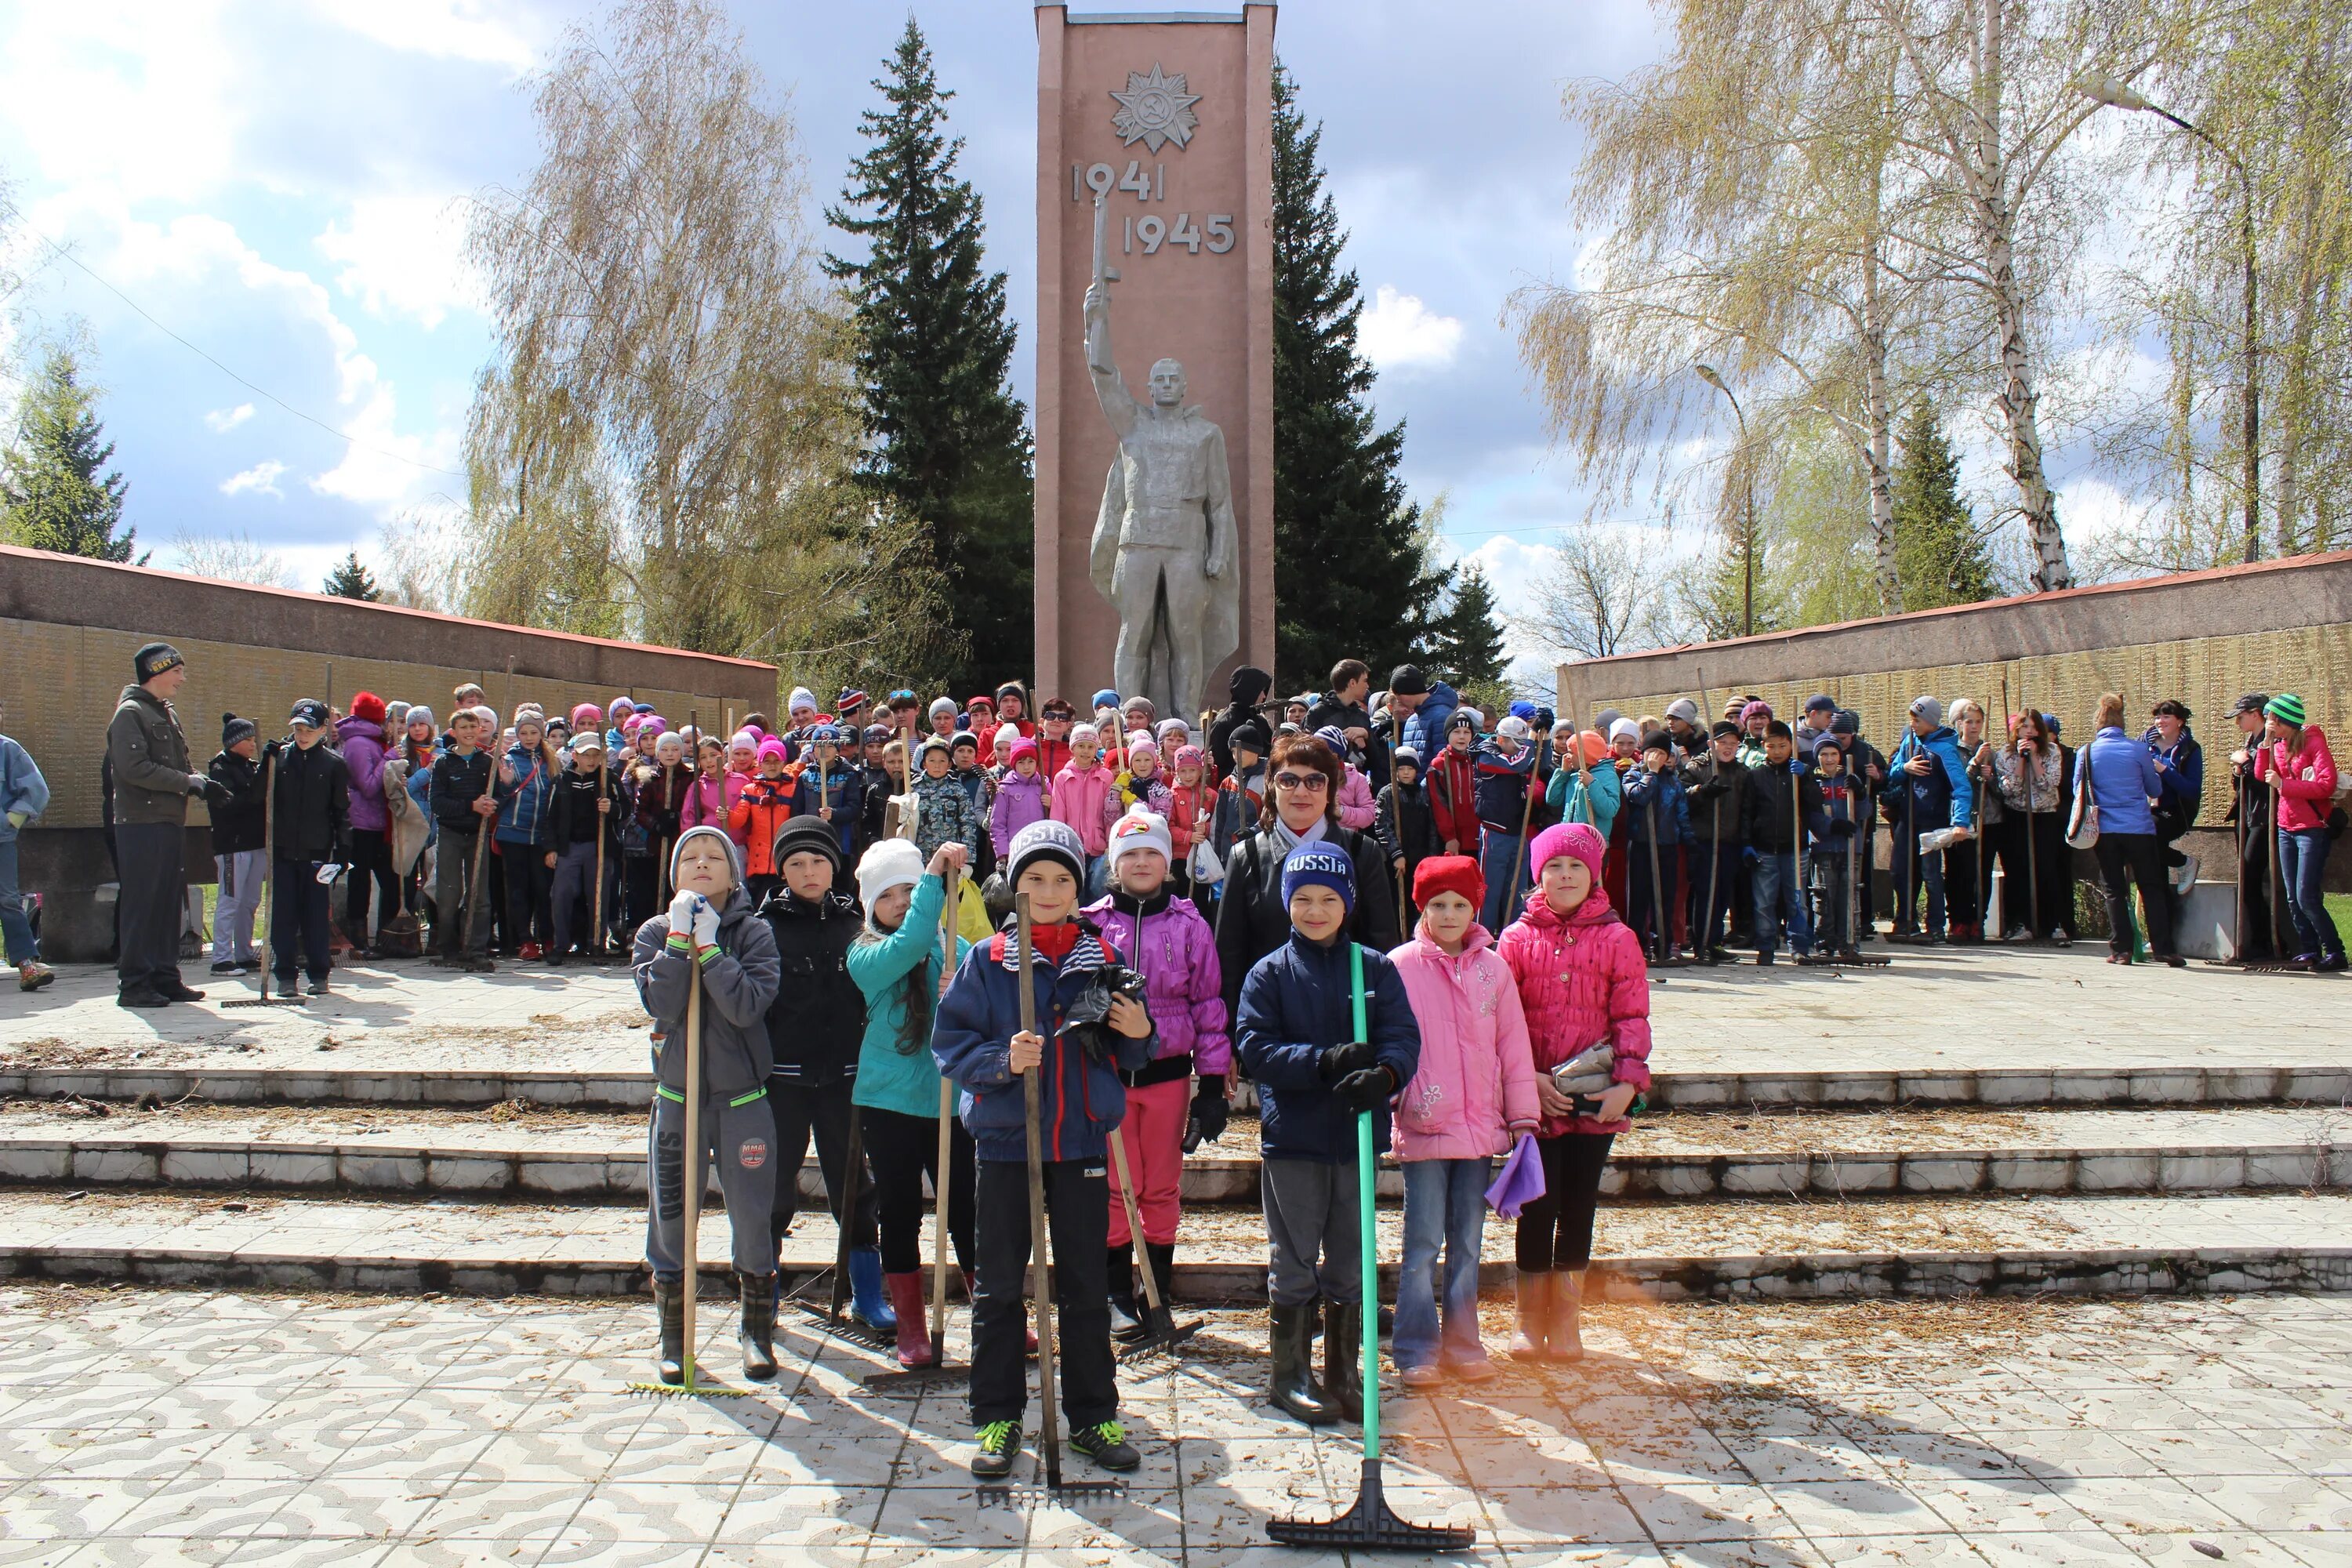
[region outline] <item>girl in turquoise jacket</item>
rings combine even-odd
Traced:
[[[865,997],[866,1016],[852,1100],[862,1111],[863,1141],[876,1181],[882,1268],[897,1317],[898,1357],[904,1367],[930,1365],[937,1356],[929,1336],[920,1237],[924,1211],[923,1181],[927,1172],[936,1184],[942,1079],[930,1048],[932,1024],[942,986],[942,910],[951,879],[960,880],[969,854],[961,841],[940,845],[926,868],[913,841],[893,838],[874,842],[861,859],[856,874],[867,924],[845,958],[849,975]],[[951,1115],[949,1184],[949,1236],[968,1280],[973,1263],[975,1166],[973,1138]],[[959,963],[970,943],[956,938],[955,953]]]

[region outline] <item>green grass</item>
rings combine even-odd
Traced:
[[[2329,893],[2324,896],[2327,911],[2340,933],[2352,933],[2352,894]]]

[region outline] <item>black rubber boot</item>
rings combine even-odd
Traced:
[[[1275,1304],[1271,1307],[1269,1399],[1277,1408],[1310,1426],[1330,1425],[1336,1417],[1313,1373],[1308,1326],[1318,1304],[1310,1301],[1291,1305]]]
[[[1131,1245],[1107,1247],[1107,1272],[1111,1338],[1116,1342],[1129,1342],[1141,1339],[1149,1331],[1138,1310]]]
[[[1146,1258],[1152,1274],[1163,1308],[1171,1307],[1175,1300],[1172,1288],[1174,1243],[1145,1243]]]
[[[738,1275],[740,1314],[739,1339],[742,1348],[744,1375],[751,1380],[765,1382],[774,1379],[778,1369],[772,1341],[776,1320],[776,1275]]]
[[[656,1278],[654,1286],[659,1326],[660,1347],[657,1376],[662,1383],[675,1386],[684,1384],[684,1288],[682,1280],[666,1281]]]
[[[1363,1413],[1361,1377],[1362,1336],[1361,1304],[1325,1302],[1325,1319],[1323,1389],[1330,1407],[1341,1421],[1360,1424]]]

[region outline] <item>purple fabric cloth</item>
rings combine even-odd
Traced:
[[[1526,1204],[1545,1195],[1546,1186],[1542,1164],[1533,1135],[1523,1133],[1485,1195],[1487,1204],[1505,1218],[1517,1218]]]
[[[349,773],[349,826],[352,830],[380,832],[388,826],[387,806],[383,791],[382,774],[386,756],[382,724],[348,716],[336,726],[336,737]]]

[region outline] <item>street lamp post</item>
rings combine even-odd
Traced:
[[[2104,73],[2091,73],[2081,79],[2081,90],[2098,103],[2132,111],[2150,112],[2205,142],[2230,164],[2241,183],[2242,202],[2242,229],[2244,313],[2242,351],[2244,388],[2242,416],[2244,559],[2250,563],[2261,558],[2261,538],[2259,529],[2260,460],[2258,277],[2254,197],[2250,174],[2243,162],[2202,128],[2153,102],[2126,83]]]
[[[1756,523],[1752,454],[1745,472],[1745,519],[1742,548],[1743,563],[1743,636],[1754,635],[1754,610]],[[1734,410],[1744,454],[1748,440],[1743,411],[1735,395],[1714,367],[1702,363],[1695,365],[1696,374],[1727,397]]]

